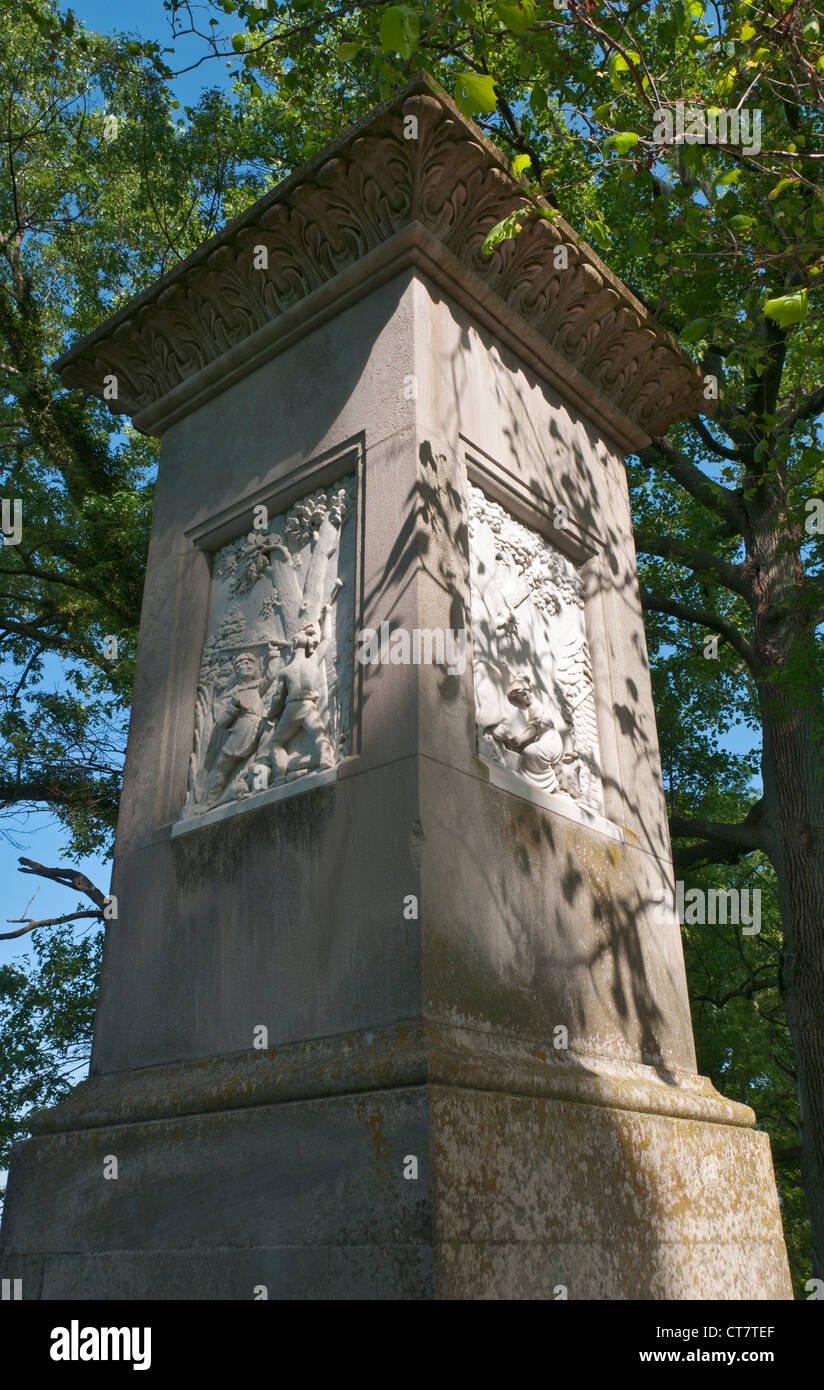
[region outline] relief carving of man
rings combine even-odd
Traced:
[[[274,786],[282,784],[290,774],[334,766],[334,749],[320,706],[324,686],[323,667],[329,644],[329,610],[343,583],[339,578],[335,583],[329,603],[322,605],[319,622],[304,622],[292,641],[291,654],[278,678],[267,715],[274,728],[261,739],[251,776],[256,790],[267,783]],[[310,751],[301,755],[288,753],[289,744],[302,732],[310,742]]]
[[[212,805],[219,800],[242,765],[254,752],[264,724],[265,704],[261,686],[261,666],[258,658],[252,652],[242,651],[233,660],[234,682],[229,689],[216,703],[215,725],[206,759],[212,763],[205,803]]]

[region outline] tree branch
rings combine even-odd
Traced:
[[[797,407],[786,414],[781,420],[779,428],[783,431],[790,429],[800,421],[815,417],[824,412],[824,383],[808,395]]]
[[[101,814],[107,811],[115,814],[118,809],[118,797],[102,787],[96,787],[92,781],[83,785],[78,768],[63,771],[63,780],[19,781],[14,781],[8,777],[0,778],[0,808],[27,803],[43,803],[47,805],[91,809]]]
[[[21,866],[20,872],[26,874],[37,874],[83,893],[93,901],[102,913],[107,904],[107,897],[80,871],[67,868],[49,868],[21,855],[18,861]]]
[[[733,491],[713,481],[683,453],[664,438],[654,438],[650,445],[639,451],[637,456],[644,467],[659,466],[707,509],[736,526],[736,533],[740,533],[742,518],[736,497]]]
[[[90,909],[88,910],[80,910],[57,917],[39,920],[19,919],[7,918],[8,922],[23,921],[27,924],[14,931],[0,934],[0,940],[8,940],[18,938],[38,928],[62,924],[82,918],[95,918],[103,921],[103,912]]]
[[[697,844],[689,846],[672,846],[673,866],[679,870],[687,870],[712,864],[723,864],[732,865],[738,862],[748,851],[741,847],[725,846],[718,842],[703,841]]]
[[[716,441],[700,417],[696,417],[687,421],[708,448],[719,457],[726,458],[737,462],[740,457],[740,450],[736,448],[731,448]]]
[[[642,607],[647,611],[657,611],[693,624],[702,626],[724,637],[731,647],[738,652],[754,674],[758,674],[760,667],[759,659],[753,647],[732,623],[711,611],[690,606],[672,598],[642,590],[641,595]]]
[[[795,1166],[800,1162],[801,1156],[801,1149],[799,1144],[782,1149],[774,1150],[772,1155],[774,1164],[782,1165]]]
[[[767,848],[768,841],[764,830],[755,819],[751,822],[745,821],[737,824],[713,822],[699,818],[687,818],[675,815],[669,818],[670,835],[674,838],[684,838],[689,837],[700,838],[731,847],[743,848],[748,851]]]
[[[686,542],[674,537],[645,535],[639,532],[634,532],[635,548],[642,553],[656,555],[665,559],[671,559],[696,573],[709,573],[715,576],[723,585],[748,601],[752,602],[752,590],[743,573],[742,565],[731,563],[711,552],[693,548]]]
[[[695,994],[691,995],[695,1002],[706,1002],[717,1008],[724,1007],[730,1000],[738,998],[752,998],[756,994],[772,988],[780,988],[780,981],[777,976],[772,976],[765,979],[754,979],[746,984],[726,991],[719,999],[709,995]]]
[[[39,644],[42,649],[68,652],[98,667],[111,676],[113,672],[113,665],[98,653],[91,651],[72,639],[45,631],[35,622],[21,623],[4,616],[0,619],[0,634],[18,635]],[[52,623],[58,620],[60,615],[54,614],[39,621]]]

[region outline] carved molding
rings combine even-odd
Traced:
[[[135,417],[310,296],[405,228],[418,223],[586,379],[593,391],[647,435],[661,434],[675,421],[705,407],[699,372],[643,307],[564,221],[532,220],[516,238],[485,257],[480,250],[488,230],[524,200],[503,156],[424,73],[400,91],[392,103],[375,111],[62,357],[55,366],[65,385],[103,398],[105,376],[117,376],[118,400],[108,402],[112,410]],[[562,242],[568,246],[568,268],[557,270],[552,250]],[[417,139],[404,139],[404,118],[417,117]],[[267,247],[268,269],[255,268],[255,246]]]

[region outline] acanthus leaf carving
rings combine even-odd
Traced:
[[[524,190],[509,174],[504,160],[426,76],[420,77],[396,99],[263,199],[181,266],[57,363],[65,384],[103,397],[105,375],[115,370],[122,387],[112,409],[137,415],[321,288],[401,229],[419,222],[526,323],[549,342],[613,406],[645,432],[662,432],[672,421],[704,407],[700,375],[690,361],[562,220],[529,219],[515,238],[486,256],[481,247],[490,228],[525,203]],[[268,265],[255,266],[251,253],[258,244],[266,247]],[[418,124],[416,138],[405,139],[404,119],[413,114]],[[561,241],[567,246],[567,266],[556,265],[553,250]]]

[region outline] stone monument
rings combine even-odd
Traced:
[[[64,385],[111,400],[142,432],[163,437],[112,886],[119,914],[108,926],[90,1077],[63,1103],[37,1115],[10,1168],[0,1274],[22,1279],[24,1298],[788,1299],[791,1295],[768,1139],[748,1109],[723,1099],[696,1071],[622,455],[703,406],[701,377],[643,307],[561,219],[535,218],[488,256],[481,249],[488,230],[524,201],[504,158],[423,73],[60,359]]]

